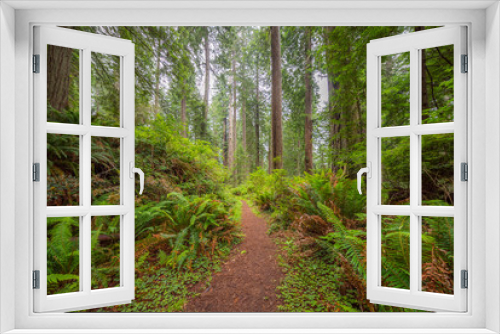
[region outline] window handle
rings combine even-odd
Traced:
[[[135,168],[133,162],[131,162],[129,163],[130,169],[130,178],[133,179],[135,178],[135,173],[139,174],[140,180],[140,190],[139,194],[143,195],[142,194],[144,189],[144,173],[141,169],[137,168]]]
[[[367,166],[368,167],[362,168],[357,172],[357,186],[359,194],[362,194],[361,183],[361,177],[363,173],[365,173],[367,174],[367,178],[371,178],[371,162],[369,162],[368,161]]]

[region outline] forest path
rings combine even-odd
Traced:
[[[190,312],[276,312],[278,304],[276,293],[276,288],[280,283],[284,275],[277,262],[278,247],[267,234],[268,226],[265,220],[255,215],[245,201],[242,201],[242,218],[241,222],[242,230],[245,235],[244,240],[232,250],[228,259],[222,266],[222,270],[214,275],[210,286],[198,296],[189,301],[185,307],[185,311]]]

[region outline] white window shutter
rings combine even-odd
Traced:
[[[462,272],[467,269],[467,182],[461,181],[461,164],[467,162],[467,74],[462,71],[461,61],[467,53],[466,36],[466,27],[455,26],[427,30],[371,41],[367,47],[367,164],[371,165],[371,176],[367,180],[367,297],[372,303],[434,311],[454,311],[463,312],[467,310],[467,289],[462,288]],[[454,122],[427,124],[420,124],[421,106],[421,50],[448,45],[454,45],[453,67],[454,83]],[[422,217],[454,217],[454,243],[453,294],[445,294],[422,291],[422,274],[421,223]],[[421,204],[421,135],[454,133],[454,206],[427,206]],[[410,57],[410,125],[382,127],[381,118],[381,56],[398,54],[409,51]],[[400,289],[383,286],[382,277],[381,216],[407,216],[409,220],[410,280],[408,289]],[[381,194],[382,183],[381,166],[381,139],[390,137],[410,137],[410,205],[382,205]]]
[[[61,312],[86,309],[128,303],[134,298],[134,284],[135,280],[134,265],[135,242],[134,211],[134,179],[130,177],[130,169],[134,167],[135,145],[134,140],[135,104],[134,44],[127,40],[55,27],[40,26],[34,28],[34,51],[38,73],[33,73],[34,107],[34,163],[39,163],[39,182],[34,182],[34,270],[39,278],[37,286],[34,290],[34,312]],[[47,51],[48,45],[58,46],[80,50],[79,65],[80,82],[79,89],[80,102],[79,106],[80,120],[79,124],[47,123]],[[47,217],[77,217],[79,222],[79,290],[74,292],[47,295]],[[73,206],[47,206],[47,134],[62,134],[79,136],[80,176],[80,204]],[[95,126],[91,125],[91,56],[92,52],[118,56],[120,60],[120,127]],[[91,218],[98,216],[119,216],[120,236],[119,259],[120,283],[114,287],[99,289],[91,289],[91,263],[92,259],[91,238]],[[116,205],[91,205],[91,140],[92,136],[117,138],[120,142],[120,203]]]

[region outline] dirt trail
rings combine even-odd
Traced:
[[[186,312],[276,312],[278,303],[276,295],[276,288],[284,276],[277,262],[277,246],[267,234],[268,227],[265,220],[256,216],[243,200],[242,213],[242,229],[245,236],[242,242],[232,250],[228,260],[223,264],[221,272],[214,275],[211,285],[202,292],[200,296],[196,297],[188,302],[185,308]]]

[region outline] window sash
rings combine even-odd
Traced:
[[[127,303],[134,298],[135,269],[134,180],[129,177],[130,162],[134,163],[135,152],[134,133],[135,114],[134,105],[134,47],[131,41],[66,29],[41,26],[35,27],[34,46],[34,54],[40,54],[40,73],[34,75],[34,130],[35,136],[34,161],[40,163],[40,182],[34,183],[34,270],[40,270],[40,289],[33,290],[35,312],[69,311],[92,308],[100,306]],[[79,106],[80,124],[47,123],[47,45],[53,45],[80,50],[80,101]],[[51,295],[47,295],[47,217],[79,217],[79,238],[80,288],[78,292]],[[46,137],[47,133],[77,135],[80,139],[79,144],[80,166],[80,205],[76,206],[47,207],[47,141]],[[104,215],[120,215],[120,287],[91,290],[91,217]],[[91,126],[91,52],[105,53],[120,56],[120,86],[120,127]],[[95,206],[91,204],[91,140],[92,136],[120,138],[120,205]]]
[[[467,54],[465,39],[467,28],[456,26],[435,29],[376,40],[369,43],[367,47],[367,161],[373,166],[372,177],[367,180],[367,298],[374,303],[428,310],[453,311],[465,312],[467,308],[467,289],[461,289],[461,269],[467,269],[467,183],[460,181],[461,162],[467,162],[467,127],[466,118],[467,102],[466,75],[460,72],[461,54]],[[421,84],[420,65],[420,50],[446,45],[454,45],[454,123],[420,124],[420,90]],[[421,285],[421,220],[422,216],[454,217],[454,296],[420,291]],[[454,207],[433,207],[420,205],[421,199],[421,135],[454,133]],[[381,239],[381,215],[404,215],[410,217],[410,290],[381,287]],[[410,126],[381,127],[381,56],[394,54],[404,52],[410,52]],[[404,136],[410,137],[410,205],[381,205],[381,138]]]

